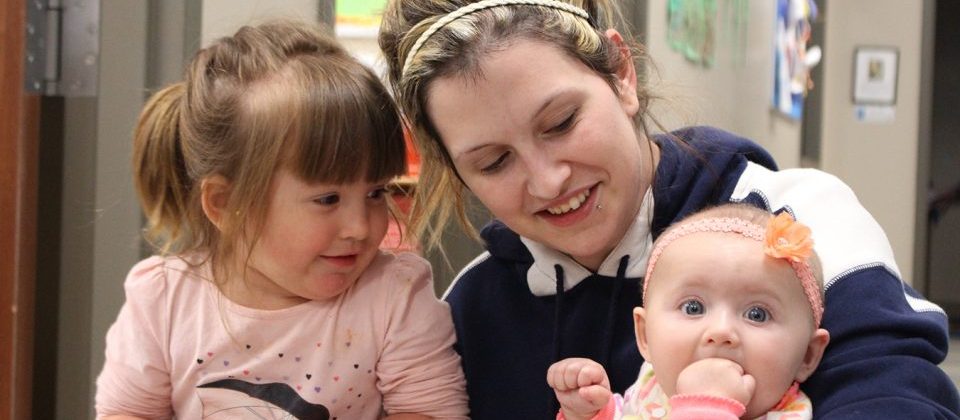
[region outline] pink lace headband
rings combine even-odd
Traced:
[[[812,253],[813,244],[808,227],[796,221],[785,211],[768,221],[766,229],[753,223],[737,218],[724,217],[718,218],[706,218],[684,223],[670,231],[657,241],[649,259],[643,286],[643,299],[646,300],[647,285],[656,263],[666,247],[675,240],[696,232],[716,232],[737,233],[747,238],[756,240],[764,243],[764,253],[769,257],[786,259],[791,265],[801,283],[812,310],[815,324],[819,328],[824,308],[819,286],[808,261]]]

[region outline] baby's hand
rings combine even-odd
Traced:
[[[728,359],[714,358],[706,358],[693,363],[682,370],[678,376],[676,389],[678,394],[703,394],[729,398],[739,401],[746,406],[750,401],[755,390],[756,383],[753,376],[744,373],[742,366]]]
[[[598,363],[589,359],[579,358],[568,358],[555,363],[548,369],[547,382],[554,389],[564,415],[568,420],[583,419],[590,419],[598,412],[605,407],[612,395],[608,378],[603,367]]]

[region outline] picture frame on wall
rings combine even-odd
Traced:
[[[853,104],[876,105],[895,105],[897,97],[897,83],[899,50],[894,47],[872,46],[865,46],[855,48],[854,59]]]

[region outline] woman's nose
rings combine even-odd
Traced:
[[[571,172],[570,165],[558,159],[553,158],[546,153],[543,153],[528,160],[527,169],[527,193],[536,198],[547,200],[555,198],[564,192],[567,183],[570,178]]]

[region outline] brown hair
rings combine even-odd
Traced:
[[[591,16],[588,21],[575,14],[553,8],[526,4],[494,7],[472,13],[455,20],[433,34],[419,49],[405,73],[402,68],[410,49],[423,32],[439,19],[474,0],[389,0],[380,27],[379,43],[388,64],[388,79],[411,126],[416,146],[422,157],[420,184],[427,187],[416,189],[410,219],[411,231],[416,238],[426,235],[427,248],[438,246],[444,226],[454,215],[467,233],[476,238],[476,231],[466,216],[466,191],[440,138],[426,114],[426,102],[430,83],[437,78],[452,75],[479,76],[479,64],[484,55],[519,39],[533,40],[553,45],[589,67],[607,82],[616,91],[615,73],[624,63],[619,48],[602,32],[607,28],[617,28],[628,43],[633,40],[614,0],[563,0],[584,10]],[[635,120],[637,128],[645,135],[651,96],[642,82],[637,84],[640,109]],[[641,45],[635,44],[632,55],[639,70],[647,67],[647,56]]]
[[[213,262],[214,278],[222,281],[232,268],[228,260],[248,254],[259,236],[269,200],[269,187],[276,170],[282,166],[308,182],[346,183],[359,180],[376,181],[404,174],[406,167],[402,129],[396,105],[377,76],[353,58],[329,36],[313,25],[292,21],[278,21],[255,26],[247,26],[197,52],[185,71],[185,79],[155,93],[144,107],[135,130],[133,165],[137,192],[148,221],[144,236],[163,254],[180,254],[192,251],[206,251]],[[201,205],[201,183],[213,175],[225,178],[230,186],[219,228],[206,218]],[[247,244],[245,250],[234,249],[237,243]]]

